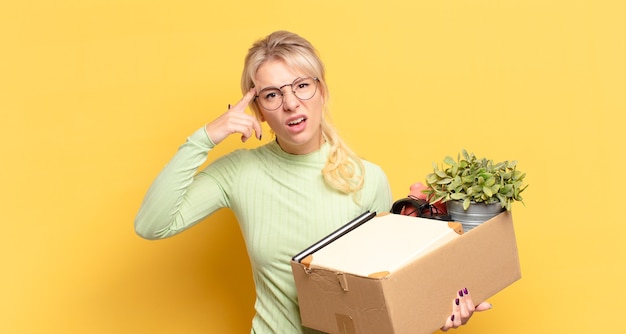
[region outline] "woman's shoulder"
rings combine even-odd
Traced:
[[[366,172],[372,172],[385,175],[383,168],[382,170],[382,167],[375,163],[368,160],[362,159],[361,160],[365,168]]]

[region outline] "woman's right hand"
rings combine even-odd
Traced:
[[[214,144],[218,144],[231,134],[240,133],[242,142],[247,141],[253,134],[253,130],[256,134],[256,138],[260,140],[262,135],[261,130],[261,124],[257,118],[245,112],[245,110],[254,97],[256,93],[255,89],[253,88],[248,91],[238,103],[233,106],[229,105],[229,109],[223,114],[216,119],[206,125],[205,129],[211,140]]]

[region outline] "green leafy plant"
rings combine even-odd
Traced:
[[[433,162],[433,173],[427,174],[426,181],[429,188],[423,191],[431,204],[440,201],[444,203],[451,200],[458,200],[463,201],[463,207],[466,211],[472,202],[486,204],[500,202],[503,208],[510,211],[512,202],[517,201],[523,202],[521,194],[527,187],[523,182],[526,175],[516,169],[517,161],[505,161],[496,163],[485,158],[478,159],[473,153],[469,154],[464,148],[455,161],[450,155],[445,158],[441,167]]]

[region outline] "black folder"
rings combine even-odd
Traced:
[[[293,257],[292,260],[300,263],[303,259],[321,249],[339,238],[370,220],[376,216],[376,212],[366,211],[357,217],[323,238],[315,243],[308,247],[304,250]]]

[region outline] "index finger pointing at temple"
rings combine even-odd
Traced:
[[[250,103],[252,101],[256,94],[256,90],[253,86],[244,96],[240,102],[238,103],[242,105],[242,111],[246,109],[246,108]],[[257,139],[261,140],[262,136],[262,129],[260,124],[257,118],[253,116],[252,119],[252,126],[256,134]]]
[[[250,103],[253,99],[256,93],[256,92],[255,88],[251,88],[242,98],[237,104],[236,106],[241,108],[238,108],[238,111],[244,112],[246,108]]]

